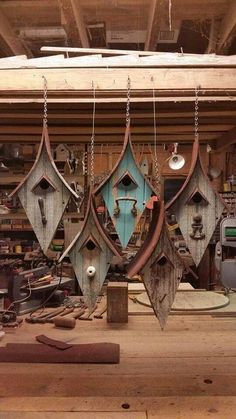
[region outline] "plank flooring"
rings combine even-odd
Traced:
[[[0,363],[1,378],[0,383],[0,419],[36,419],[40,418],[65,419],[186,419],[194,418],[233,419],[236,415],[236,317],[215,318],[209,314],[205,315],[170,316],[165,330],[161,331],[157,320],[153,315],[143,312],[129,317],[129,324],[107,324],[106,319],[95,319],[91,322],[77,321],[76,329],[70,330],[56,329],[51,325],[33,325],[25,323],[16,331],[7,333],[0,345],[4,345],[8,342],[35,342],[35,336],[40,333],[68,342],[79,343],[99,342],[103,341],[119,343],[121,350],[121,363],[116,365],[93,365],[79,364],[73,365]]]

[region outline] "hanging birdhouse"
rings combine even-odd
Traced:
[[[200,263],[206,248],[210,240],[224,208],[225,204],[218,194],[212,186],[204,170],[200,157],[199,142],[195,139],[192,156],[192,161],[189,173],[182,187],[175,197],[167,204],[166,209],[172,214],[174,214],[178,223],[187,246],[196,265]]]
[[[121,260],[121,255],[109,238],[98,220],[93,198],[90,194],[87,211],[82,229],[77,235],[60,259],[61,261],[68,254],[84,297],[85,302],[90,309],[94,307],[99,294],[107,274],[111,260],[115,255]]]
[[[63,144],[60,144],[56,147],[55,152],[55,159],[58,161],[66,162],[69,159],[70,155],[70,150],[67,146]]]
[[[141,274],[150,302],[162,328],[163,329],[167,320],[172,305],[174,301],[175,295],[184,270],[184,265],[169,236],[164,213],[164,204],[159,202],[154,202],[152,218],[148,234],[143,244],[135,256],[128,265],[127,272],[128,277],[131,278],[138,273]]]
[[[46,124],[43,127],[42,137],[37,156],[35,162],[27,176],[25,178],[12,193],[11,196],[17,194],[35,233],[41,247],[45,254],[53,238],[68,202],[72,195],[77,199],[77,194],[72,190],[58,171],[51,153],[48,132]]]
[[[145,208],[146,203],[155,192],[152,186],[144,176],[135,158],[130,138],[130,128],[128,124],[126,128],[124,143],[121,155],[115,166],[110,174],[95,191],[95,194],[101,192],[107,208],[116,230],[123,248],[127,246],[132,234],[136,227]]]

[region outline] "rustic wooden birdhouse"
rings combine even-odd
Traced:
[[[69,148],[65,145],[64,144],[60,144],[56,147],[55,152],[55,159],[58,161],[62,161],[66,162],[69,158],[70,156],[70,152]]]
[[[126,248],[133,232],[138,223],[145,208],[146,203],[149,199],[151,195],[155,193],[154,189],[144,176],[135,158],[130,138],[130,128],[128,124],[126,128],[124,143],[122,152],[118,161],[110,174],[99,186],[95,192],[95,194],[101,192],[107,208],[116,230],[123,248]]]
[[[34,164],[28,174],[25,178],[12,193],[11,196],[17,194],[35,233],[37,238],[44,253],[46,252],[57,229],[59,223],[65,210],[69,200],[72,195],[77,199],[77,194],[72,190],[58,171],[53,159],[51,152],[47,127],[44,123],[42,137],[37,156]]]
[[[165,219],[164,204],[160,202],[154,202],[152,218],[148,234],[143,244],[135,256],[128,265],[127,272],[128,277],[131,278],[138,273],[142,276],[144,284],[152,306],[162,329],[164,328],[166,322],[173,303],[178,286],[183,274],[184,265],[179,255],[170,238]]]
[[[175,197],[167,204],[166,209],[170,214],[174,214],[178,223],[185,241],[194,261],[197,266],[200,262],[210,240],[224,208],[225,204],[221,198],[212,186],[205,172],[201,161],[199,147],[199,142],[195,139],[192,156],[192,161],[189,173],[182,187]]]
[[[81,289],[83,294],[86,305],[91,309],[95,306],[97,298],[99,294],[107,274],[111,260],[115,255],[121,260],[121,255],[109,238],[98,220],[93,197],[90,194],[87,211],[82,229],[77,235],[60,259],[61,261],[67,255],[69,256]]]

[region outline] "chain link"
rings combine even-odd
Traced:
[[[129,125],[130,121],[130,101],[131,85],[131,81],[129,76],[128,75],[127,84],[127,96],[126,113],[126,128]]]
[[[194,118],[195,130],[195,141],[198,141],[199,139],[199,135],[198,131],[199,121],[198,115],[199,105],[199,99],[198,95],[199,93],[199,89],[200,88],[196,87],[195,92],[195,114]]]
[[[154,181],[156,192],[157,197],[160,198],[160,179],[159,164],[157,154],[157,140],[156,121],[156,109],[155,94],[155,90],[153,86],[153,119],[154,139],[154,154],[153,158],[154,168]]]
[[[48,114],[47,103],[47,80],[45,76],[42,76],[44,81],[44,110],[43,121],[46,126],[47,126],[48,118],[47,119]]]
[[[96,108],[95,93],[95,89],[94,84],[92,81],[93,97],[93,106],[92,125],[92,131],[90,149],[90,182],[92,186],[94,183],[94,151],[95,133],[95,114]]]

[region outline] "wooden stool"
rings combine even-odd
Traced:
[[[109,282],[107,288],[107,323],[128,323],[128,282]]]

